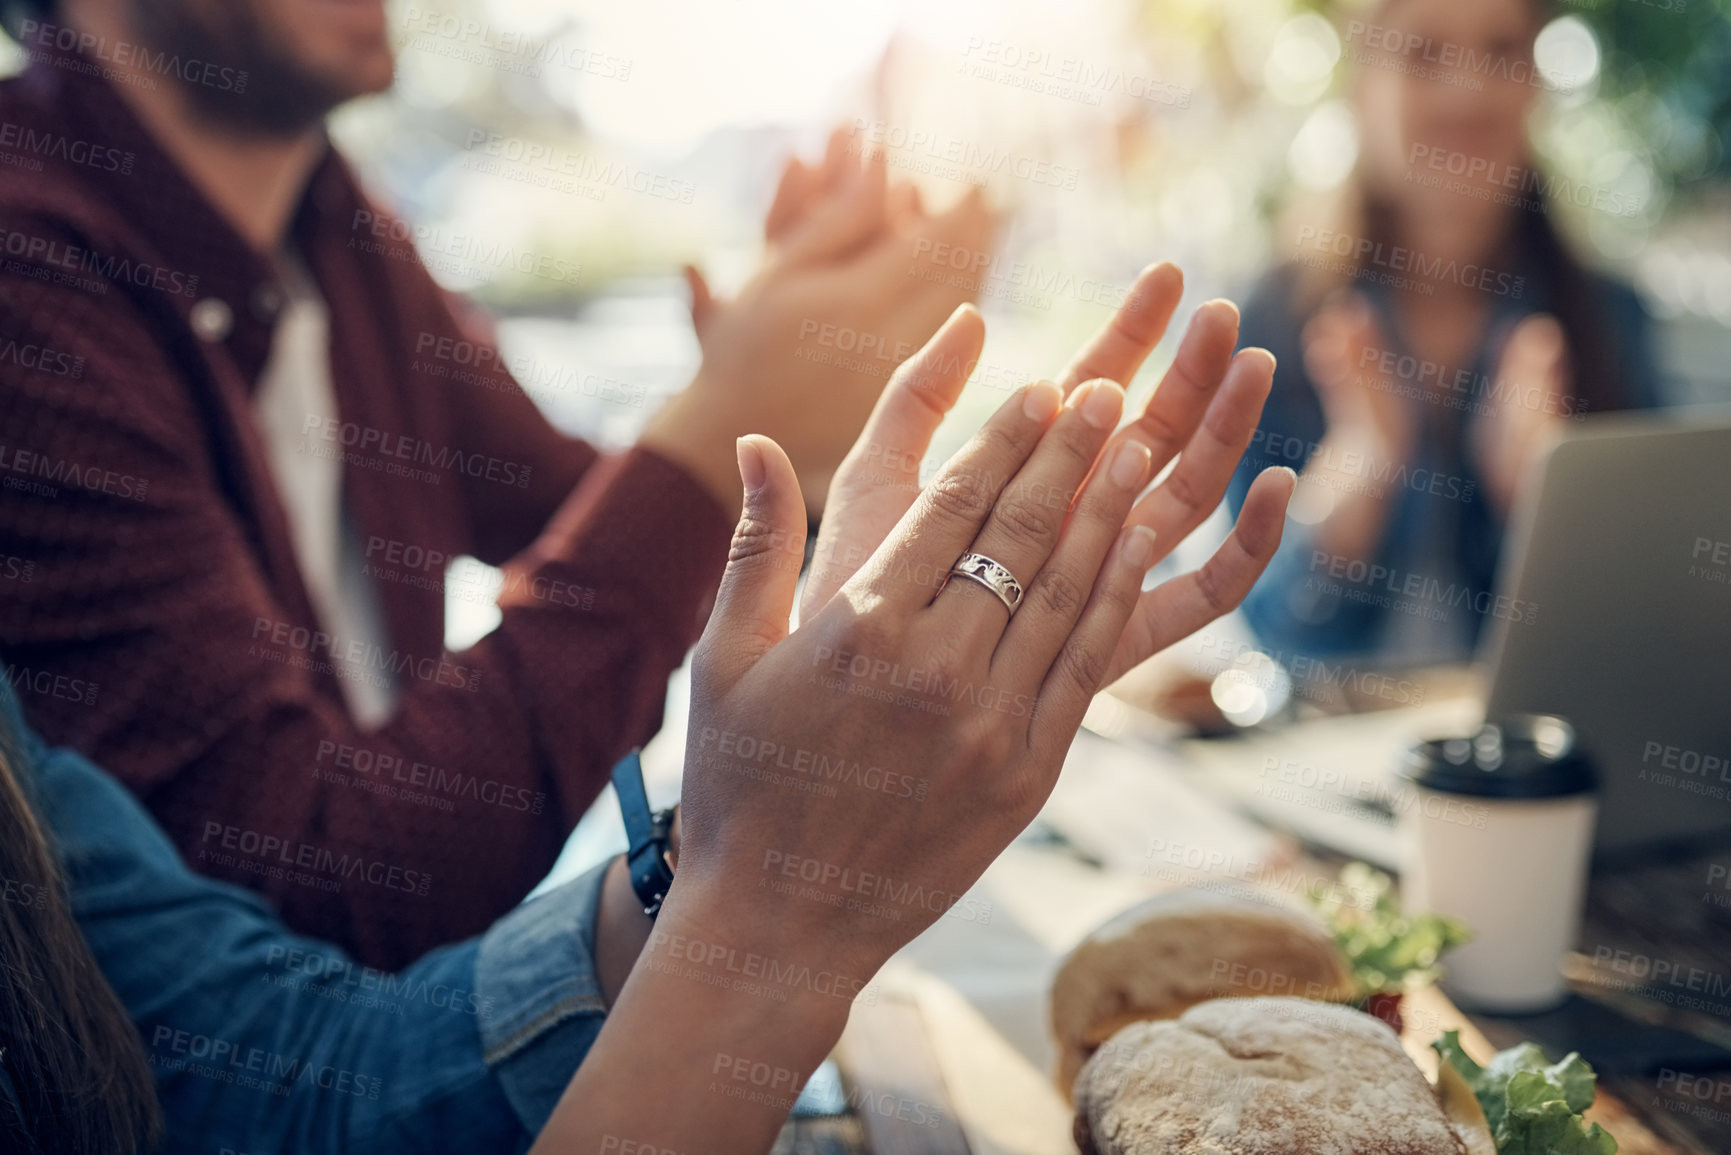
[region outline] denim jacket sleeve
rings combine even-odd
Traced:
[[[363,967],[329,944],[291,934],[258,896],[193,874],[138,803],[112,779],[74,752],[48,749],[22,725],[9,686],[0,681],[0,730],[66,872],[72,909],[101,969],[137,1026],[155,1075],[169,1130],[164,1150],[211,1155],[509,1152],[527,1148],[599,1031],[605,1011],[591,960],[601,868],[514,910],[478,939],[440,948],[395,975]],[[199,852],[237,855],[255,869],[293,871],[255,836],[222,830]],[[365,872],[346,873],[327,864],[324,872],[307,871],[307,885],[369,886]]]

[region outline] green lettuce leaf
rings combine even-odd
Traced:
[[[1309,897],[1350,966],[1361,998],[1380,992],[1396,992],[1428,984],[1441,975],[1440,957],[1469,939],[1466,928],[1456,920],[1429,913],[1408,913],[1402,910],[1394,894],[1392,877],[1359,861],[1344,866],[1337,884]]]
[[[1587,1126],[1579,1114],[1591,1105],[1596,1091],[1596,1077],[1590,1066],[1575,1052],[1550,1065],[1539,1047],[1529,1042],[1499,1053],[1488,1066],[1481,1067],[1460,1047],[1458,1033],[1450,1030],[1432,1045],[1443,1061],[1456,1068],[1481,1104],[1500,1155],[1613,1155],[1618,1150],[1616,1140],[1596,1123]]]

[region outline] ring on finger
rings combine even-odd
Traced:
[[[945,579],[946,586],[950,577],[960,576],[976,582],[990,590],[1002,601],[1013,617],[1023,598],[1023,587],[1007,567],[987,556],[972,552],[962,555],[952,567]]]

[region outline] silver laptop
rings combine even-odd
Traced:
[[[1608,415],[1587,422],[1556,447],[1512,522],[1499,591],[1537,609],[1530,623],[1497,619],[1485,645],[1491,673],[1486,714],[1552,713],[1567,717],[1600,767],[1603,794],[1596,842],[1602,856],[1731,834],[1731,420],[1703,421],[1662,415]]]
[[[1405,749],[1417,739],[1469,730],[1484,716],[1549,712],[1569,719],[1601,769],[1602,803],[1597,828],[1597,858],[1604,864],[1673,844],[1731,841],[1731,416],[1710,421],[1673,414],[1616,415],[1587,419],[1554,448],[1512,517],[1497,584],[1498,594],[1531,610],[1493,618],[1480,645],[1489,686],[1482,714],[1472,698],[1402,710],[1324,719],[1277,731],[1251,731],[1232,742],[1201,740],[1183,744],[1201,785],[1261,819],[1318,844],[1398,870],[1402,848],[1388,799],[1399,799],[1404,788],[1392,775]]]

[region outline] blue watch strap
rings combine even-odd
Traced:
[[[667,861],[667,851],[670,843],[672,819],[672,811],[651,812],[643,779],[639,750],[634,749],[614,766],[612,780],[619,802],[628,840],[627,863],[631,884],[647,915],[654,919],[673,881],[673,872]]]

